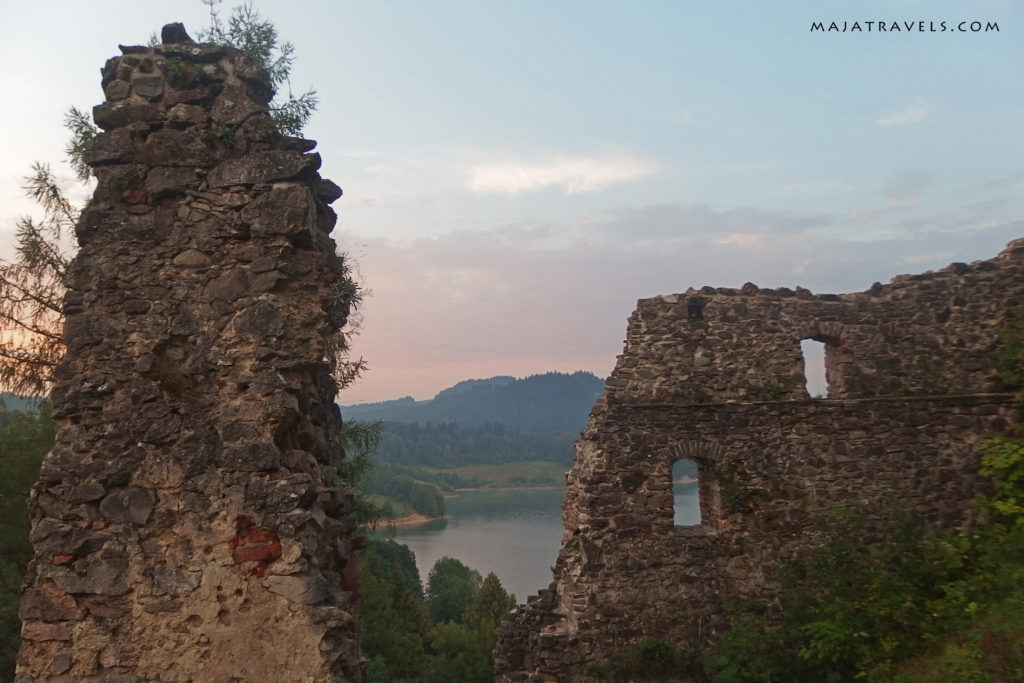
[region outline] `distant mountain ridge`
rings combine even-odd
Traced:
[[[467,380],[441,391],[432,400],[416,401],[411,397],[369,404],[341,406],[343,418],[364,421],[385,421],[405,423],[456,423],[464,426],[477,427],[500,424],[513,431],[550,436],[570,434],[575,436],[584,429],[591,409],[604,390],[604,381],[590,372],[578,371],[571,374],[555,372],[534,375],[521,379],[505,376]]]
[[[28,412],[38,410],[42,400],[37,398],[29,398],[5,392],[0,393],[0,410]]]

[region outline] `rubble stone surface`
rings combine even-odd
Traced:
[[[320,467],[340,465],[344,456],[330,364],[331,342],[349,315],[342,261],[330,236],[336,216],[327,203],[341,194],[319,177],[315,143],[278,135],[267,113],[271,86],[252,60],[237,49],[193,42],[180,24],[164,27],[162,45],[125,47],[101,69],[106,102],[94,110],[100,132],[86,155],[99,183],[76,229],[80,250],[70,268],[65,306],[67,355],[57,370],[52,399],[57,438],[31,495],[31,539],[35,549],[21,601],[22,638],[17,681],[360,681],[362,676],[352,605],[358,588],[352,548],[357,545],[350,493],[324,484]]]

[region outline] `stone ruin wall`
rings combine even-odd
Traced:
[[[87,153],[99,184],[76,229],[81,249],[71,266],[65,303],[67,355],[57,372],[52,398],[57,437],[30,498],[34,551],[21,603],[22,638],[17,681],[226,681],[230,680],[359,681],[361,674],[352,606],[358,583],[351,495],[322,481],[319,465],[338,466],[343,457],[328,341],[348,316],[341,260],[329,235],[337,218],[328,206],[342,191],[319,175],[315,142],[277,135],[267,112],[271,92],[265,74],[238,50],[193,42],[179,25],[168,25],[157,47],[125,47],[101,69],[106,102],[94,109],[95,122],[103,129]]]
[[[499,680],[590,680],[590,666],[610,670],[610,661],[645,639],[659,639],[681,649],[707,649],[726,626],[722,606],[735,598],[755,599],[775,609],[777,589],[772,570],[814,543],[814,522],[838,505],[867,504],[869,536],[887,533],[894,511],[915,510],[931,527],[969,527],[975,513],[971,500],[980,487],[978,443],[1020,420],[1008,394],[1000,393],[995,370],[1000,335],[1024,303],[1024,240],[1017,240],[992,261],[952,265],[940,271],[900,277],[862,293],[816,296],[803,289],[702,289],[640,301],[629,322],[627,344],[577,446],[563,509],[563,543],[554,568],[554,582],[517,611],[500,631],[496,657]],[[674,526],[671,469],[680,458],[697,463],[702,523],[694,526]],[[806,394],[800,339],[825,341],[828,399],[813,400]]]

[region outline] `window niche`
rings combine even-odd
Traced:
[[[702,320],[704,316],[704,309],[707,302],[703,299],[694,297],[688,300],[687,305],[687,320],[690,322],[696,322]]]
[[[673,509],[673,518],[675,527],[693,527],[703,524],[701,512],[700,497],[700,489],[698,481],[698,467],[696,462],[688,459],[679,459],[673,464],[672,471],[673,495],[674,500]]]
[[[806,338],[800,341],[804,377],[807,394],[812,398],[827,398],[829,393],[826,372],[825,356],[827,342],[822,338]]]

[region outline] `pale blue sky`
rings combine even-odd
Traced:
[[[1012,2],[646,2],[433,0],[429,2],[262,1],[257,6],[298,49],[293,87],[316,86],[322,102],[306,133],[319,141],[326,174],[345,188],[336,238],[358,261],[369,296],[356,352],[370,361],[371,373],[340,398],[344,403],[412,395],[422,399],[463,378],[583,368],[607,375],[620,351],[627,317],[638,298],[708,285],[804,286],[818,292],[859,290],[897,274],[994,256],[1008,240],[1024,235],[1024,4]],[[6,94],[0,129],[0,240],[8,243],[13,220],[32,207],[19,198],[19,178],[36,158],[56,164],[63,156],[62,112],[72,103],[84,108],[100,102],[98,69],[120,43],[143,42],[164,23],[181,19],[193,34],[207,21],[200,1],[100,2],[8,3],[0,36],[0,88]],[[811,32],[814,22],[925,22],[924,31]],[[999,32],[958,32],[957,23],[998,22]]]

